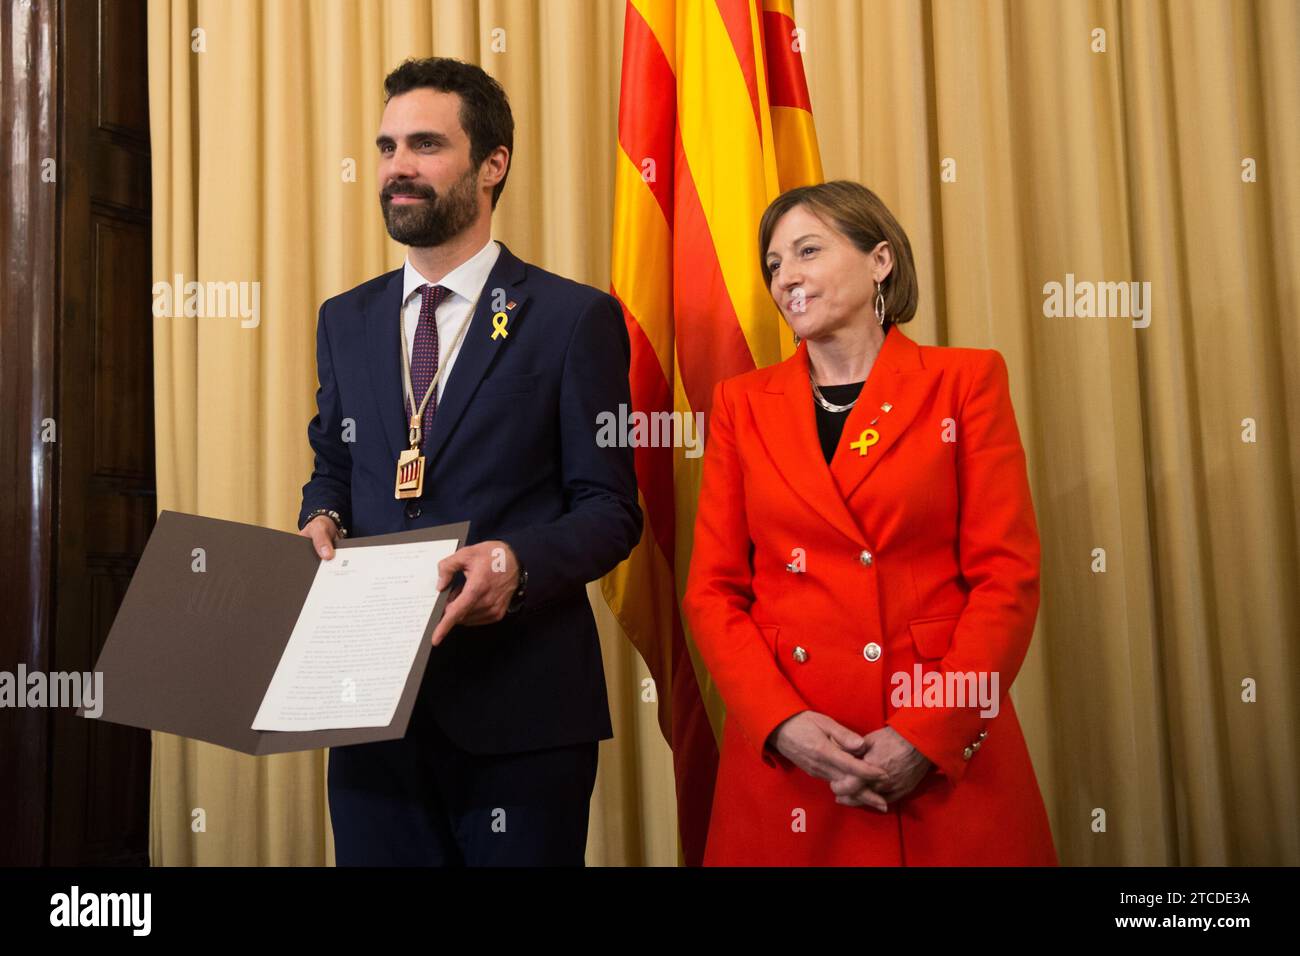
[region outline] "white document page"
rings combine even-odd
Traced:
[[[438,562],[455,551],[455,539],[339,549],[331,561],[321,561],[297,622],[251,728],[257,730],[300,731],[387,726],[392,721],[435,604]]]

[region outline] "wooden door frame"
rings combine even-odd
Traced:
[[[0,669],[9,670],[22,661],[30,669],[49,670],[52,650],[52,570],[56,562],[53,522],[57,492],[56,445],[42,441],[42,420],[55,417],[59,291],[58,229],[60,148],[58,67],[61,0],[32,3],[6,0],[0,11],[5,39],[0,55],[4,94],[0,107],[0,142],[4,145],[8,190],[0,206],[0,250],[6,271],[0,303],[0,456],[0,576],[7,597],[0,637]],[[48,858],[49,754],[49,710],[14,708],[0,718],[0,751],[6,760],[0,780],[0,865],[39,865]],[[45,159],[55,159],[55,182],[45,182],[41,173]],[[19,37],[26,38],[22,55],[13,55]]]

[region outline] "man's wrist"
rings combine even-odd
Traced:
[[[526,590],[528,578],[528,572],[520,563],[517,578],[517,586],[513,595],[507,608],[507,614],[513,614],[518,612],[522,607]]]
[[[329,509],[316,509],[307,515],[299,530],[303,528],[317,517],[324,516],[330,519],[336,526],[340,537],[345,538],[348,536],[348,530],[344,527],[341,515],[336,511]]]

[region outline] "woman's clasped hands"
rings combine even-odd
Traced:
[[[768,745],[808,774],[828,781],[839,805],[869,807],[886,813],[889,804],[902,799],[918,785],[932,766],[932,762],[892,728],[882,727],[864,736],[850,730],[824,714],[809,710],[792,716],[779,725],[769,737]]]

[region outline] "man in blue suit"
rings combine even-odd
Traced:
[[[480,68],[450,59],[407,60],[385,79],[386,103],[377,140],[380,201],[389,235],[410,248],[404,266],[326,301],[319,311],[317,413],[307,430],[316,465],[304,491],[299,526],[326,560],[338,535],[365,536],[469,519],[468,545],[440,563],[439,588],[453,586],[407,735],[400,740],[331,749],[327,784],[339,865],[582,865],[599,740],[612,736],[598,635],[584,586],[626,558],[642,532],[631,449],[597,443],[597,415],[629,403],[629,339],[618,302],[607,294],[526,264],[490,237],[491,215],[506,180],[513,147],[513,120],[504,90]]]

